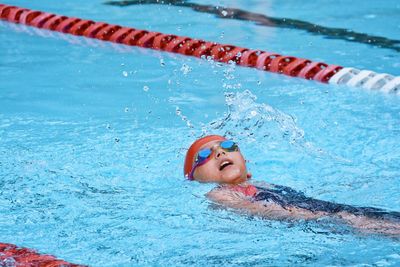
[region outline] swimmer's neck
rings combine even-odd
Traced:
[[[248,180],[245,181],[237,183],[219,183],[219,186],[226,187],[233,187],[238,186],[245,187],[250,185],[254,185]]]

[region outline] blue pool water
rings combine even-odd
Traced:
[[[327,222],[291,223],[250,218],[230,211],[215,209],[203,195],[213,187],[183,180],[182,169],[185,150],[195,138],[204,133],[226,134],[237,141],[248,160],[253,179],[289,186],[316,198],[362,206],[369,206],[400,211],[400,143],[400,97],[377,92],[321,84],[264,72],[154,51],[114,45],[31,30],[0,22],[0,241],[27,247],[73,262],[94,266],[177,265],[211,266],[220,265],[398,266],[400,262],[400,243],[398,239],[358,233],[346,226]],[[400,75],[400,54],[397,50],[331,38],[297,29],[266,27],[249,21],[227,20],[183,6],[153,5],[110,6],[100,1],[70,2],[3,0],[3,3],[72,16],[255,48],[346,66]],[[396,1],[323,1],[315,2],[283,1],[190,1],[201,5],[228,6],[279,18],[290,18],[396,40],[400,30],[400,4]]]

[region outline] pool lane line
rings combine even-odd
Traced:
[[[392,39],[380,36],[371,35],[354,31],[349,29],[328,27],[306,21],[288,18],[284,18],[272,17],[259,13],[252,12],[236,8],[232,8],[221,6],[203,5],[182,0],[130,0],[120,1],[116,0],[104,2],[104,4],[109,5],[123,7],[133,5],[155,4],[169,6],[174,6],[191,8],[193,11],[198,12],[212,14],[221,19],[229,19],[254,22],[258,26],[262,26],[300,30],[305,31],[313,35],[319,35],[327,38],[365,44],[371,46],[393,50],[400,53],[400,40]]]
[[[18,247],[16,245],[7,243],[0,243],[0,266],[29,266],[52,267],[84,267],[87,265],[80,265],[71,263],[58,259],[53,256],[44,254],[40,254],[31,249]]]
[[[318,81],[323,83],[340,84],[356,87],[361,87],[372,90],[380,90],[387,93],[400,93],[400,77],[352,68],[345,68],[341,66],[317,62],[292,56],[286,56],[275,53],[259,50],[254,50],[227,44],[221,44],[188,37],[137,29],[95,21],[53,14],[4,4],[0,4],[0,19],[10,22],[67,34],[86,37],[131,46],[135,46],[202,58],[210,58],[216,61],[244,66],[305,79]]]

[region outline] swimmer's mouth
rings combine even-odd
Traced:
[[[221,171],[226,167],[230,165],[233,165],[233,163],[228,161],[223,161],[220,166],[219,170]]]

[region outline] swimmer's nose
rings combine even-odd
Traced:
[[[216,156],[214,157],[218,158],[222,155],[225,155],[226,154],[225,151],[220,148],[219,147],[215,153]]]

